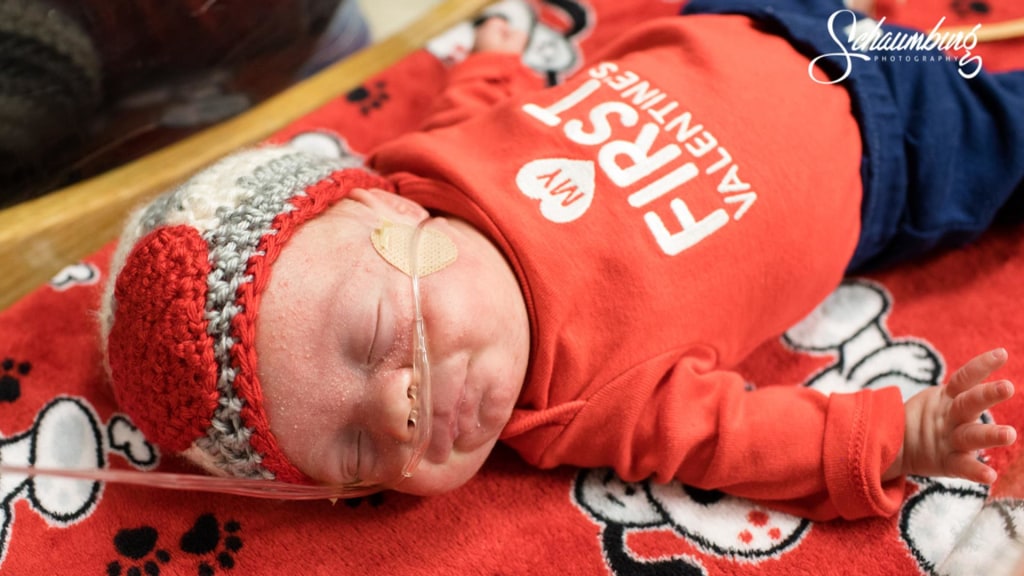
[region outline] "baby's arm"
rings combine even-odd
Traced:
[[[817,520],[891,515],[898,510],[906,487],[902,476],[883,483],[880,478],[900,450],[903,440],[903,403],[899,390],[893,387],[827,396],[809,387],[780,385],[748,390],[740,373],[717,367],[717,353],[702,346],[682,351],[665,353],[622,373],[618,378],[587,392],[574,411],[566,404],[538,436],[516,437],[520,432],[515,421],[507,427],[503,439],[534,464],[544,468],[568,464],[583,467],[611,467],[625,480],[677,481],[703,489],[713,489],[762,502],[790,513]]]
[[[1006,350],[998,349],[975,357],[957,371],[946,386],[932,387],[913,396],[905,405],[905,426],[903,447],[896,459],[883,475],[883,481],[907,474],[958,477],[978,482],[991,483],[996,479],[996,472],[976,458],[976,450],[1012,444],[1017,436],[1013,427],[979,423],[978,419],[983,412],[1011,397],[1014,391],[1012,383],[1005,380],[983,383],[990,374],[1004,365],[1007,359]]]
[[[434,104],[432,112],[422,128],[428,130],[454,125],[485,111],[513,94],[544,87],[541,79],[522,62],[521,55],[528,41],[526,34],[509,26],[507,21],[499,17],[491,17],[476,25],[473,53],[451,71],[446,89]]]

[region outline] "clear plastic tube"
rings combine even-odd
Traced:
[[[402,479],[412,476],[430,442],[432,423],[432,404],[429,359],[421,303],[419,280],[419,238],[429,219],[421,222],[415,229],[410,246],[410,254],[409,259],[412,271],[411,279],[414,309],[413,383],[411,393],[417,415],[412,438],[413,451],[408,462],[402,471]]]
[[[379,491],[379,487],[372,489],[361,489],[348,486],[331,486],[292,484],[273,480],[218,477],[199,474],[138,471],[134,470],[98,469],[43,468],[30,466],[0,465],[0,479],[13,475],[31,477],[41,476],[88,481],[105,482],[164,489],[211,492],[272,499],[293,500],[336,499],[352,498]]]

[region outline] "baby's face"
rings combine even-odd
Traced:
[[[430,216],[421,206],[382,190],[356,190],[346,199],[300,227],[281,252],[262,298],[256,329],[258,369],[271,428],[288,459],[313,479],[326,484],[345,484],[372,477],[382,469],[394,470],[386,444],[407,434],[409,407],[407,392],[412,367],[413,301],[410,277],[384,259],[371,241],[371,234],[385,221],[413,226]],[[529,330],[525,307],[516,279],[499,251],[483,236],[463,220],[432,218],[427,229],[441,232],[452,240],[459,253],[453,263],[420,279],[421,302],[429,351],[433,415],[431,440],[413,476],[399,483],[394,489],[415,494],[432,494],[454,489],[469,479],[482,465],[510,416],[524,380],[529,350]]]

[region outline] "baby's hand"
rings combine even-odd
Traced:
[[[931,387],[910,398],[905,405],[906,422],[903,448],[896,460],[882,477],[888,479],[907,474],[956,477],[983,483],[993,483],[997,472],[977,459],[976,452],[981,449],[1012,444],[1017,436],[1013,427],[979,423],[978,419],[984,411],[1010,398],[1014,392],[1013,385],[1007,380],[982,383],[990,374],[1004,365],[1007,359],[1006,350],[998,349],[975,357],[957,371],[946,386]]]
[[[492,16],[487,18],[476,26],[474,52],[522,53],[526,46],[528,38],[525,32],[512,28],[503,17]]]

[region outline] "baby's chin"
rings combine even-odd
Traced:
[[[425,460],[421,462],[412,476],[400,482],[392,488],[396,491],[412,495],[427,496],[438,495],[455,490],[470,480],[480,469],[496,443],[497,437],[470,452],[453,451],[444,463],[436,463]]]

